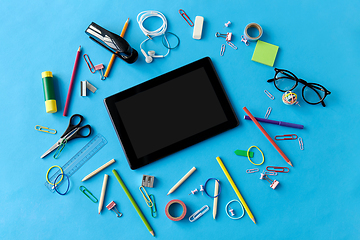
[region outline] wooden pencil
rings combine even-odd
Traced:
[[[116,162],[115,161],[113,158],[112,160],[111,160],[97,169],[92,172],[83,178],[82,181],[85,181],[89,179],[106,168],[107,167]]]
[[[175,191],[193,172],[197,169],[194,167],[183,177],[171,188],[167,194],[168,195]]]

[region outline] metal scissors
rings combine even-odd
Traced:
[[[76,138],[84,138],[88,137],[91,133],[91,126],[89,125],[81,126],[80,128],[80,125],[84,119],[85,118],[81,115],[79,114],[75,114],[70,117],[69,124],[67,128],[59,140],[48,150],[41,156],[41,159],[45,157],[60,146],[60,145]],[[87,135],[83,135],[83,134],[79,132],[86,128],[90,131]],[[77,124],[73,124],[74,120],[76,123],[76,118],[79,118],[80,120]]]

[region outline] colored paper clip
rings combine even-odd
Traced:
[[[295,134],[288,134],[284,135],[279,135],[275,136],[275,140],[294,140],[298,138],[299,137]]]
[[[276,172],[266,172],[265,170],[264,174],[267,175],[277,176],[279,174]]]
[[[143,186],[140,186],[139,189],[143,196],[145,201],[149,208],[150,206],[150,209],[153,205],[153,203],[150,198],[148,194]]]
[[[157,217],[157,211],[155,202],[155,198],[153,194],[151,194],[149,195],[151,202],[152,200],[153,206],[151,208],[151,215],[154,219],[155,218]]]
[[[285,167],[269,166],[267,166],[266,169],[267,171],[278,172],[283,173],[287,173],[289,172],[289,168]]]
[[[264,90],[265,94],[272,100],[274,100],[274,96],[271,94],[269,94],[271,93],[266,90]]]
[[[82,191],[92,202],[97,203],[98,201],[98,200],[86,187],[82,186],[79,187],[80,191]],[[86,194],[88,193],[91,195]]]
[[[257,168],[253,169],[248,169],[247,168],[246,173],[250,174],[248,173],[251,173],[259,172],[259,169]]]
[[[299,140],[299,144],[300,150],[304,150],[303,143],[303,141],[301,137],[299,137],[298,142]]]
[[[218,32],[216,32],[215,36],[218,37],[226,38],[224,39],[229,42],[230,40],[231,42],[232,35],[231,31],[229,34],[229,32],[225,34],[222,34]]]
[[[272,109],[270,106],[267,110],[267,111],[265,115],[265,119],[268,119],[269,116],[272,110]]]
[[[86,62],[91,73],[95,73],[96,72],[95,68],[88,55],[86,54],[83,55],[83,56]]]
[[[209,209],[208,205],[204,205],[201,209],[198,210],[193,214],[189,217],[189,221],[192,222],[196,221],[198,219],[206,213]]]
[[[104,75],[103,69],[105,68],[103,64],[99,64],[95,66],[95,71],[99,71],[100,75],[100,79],[102,80],[105,80],[106,78]]]
[[[222,44],[221,47],[220,56],[223,56],[225,51],[225,44]]]
[[[231,47],[235,49],[236,51],[237,49],[237,48],[234,44],[229,41],[225,42]]]
[[[194,24],[189,17],[185,12],[184,10],[180,9],[179,12],[180,14],[185,20],[189,25],[191,27],[195,26],[194,25]]]
[[[244,42],[245,45],[248,46],[249,46],[249,42],[244,36],[243,34],[241,37],[241,41]]]
[[[116,203],[113,201],[111,202],[105,207],[109,210],[111,210],[115,212],[117,217],[121,217],[123,214],[119,212],[117,208],[116,207]]]
[[[54,129],[50,129],[50,128],[38,125],[36,125],[35,128],[35,130],[43,132],[52,134],[56,134],[58,132]]]

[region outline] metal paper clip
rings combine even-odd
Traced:
[[[35,130],[43,132],[52,134],[56,134],[58,132],[54,129],[50,129],[50,128],[38,125],[36,125],[35,128]]]
[[[224,27],[228,27],[231,23],[229,20],[228,22],[224,24]]]
[[[253,169],[248,169],[247,168],[246,173],[252,173],[259,172],[259,169],[257,168]]]
[[[86,187],[82,186],[79,187],[80,191],[81,191],[92,201],[95,203],[99,202],[98,201],[98,200]],[[91,195],[86,194],[88,193]]]
[[[103,64],[99,64],[95,66],[95,71],[99,71],[100,75],[100,79],[103,80],[107,79],[106,78],[104,75],[103,70],[105,68]]]
[[[119,212],[117,208],[116,207],[116,203],[113,201],[111,202],[105,207],[109,210],[111,210],[115,212],[117,217],[121,217],[123,214]]]
[[[224,39],[229,42],[230,40],[231,42],[232,35],[231,31],[230,33],[222,34],[218,32],[216,32],[215,36],[218,37],[226,38]]]
[[[303,141],[301,137],[300,136],[298,140],[299,142],[300,150],[304,150],[303,143]]]
[[[225,44],[222,44],[221,47],[220,56],[223,56],[225,51]]]
[[[146,202],[146,204],[149,205],[147,206],[151,208],[153,205],[153,203],[150,198],[148,194],[143,186],[140,186],[139,189],[143,196]]]
[[[198,189],[196,189],[192,191],[191,190],[191,194],[190,192],[189,195],[193,194],[194,195],[197,191],[198,193]]]
[[[231,47],[235,49],[236,51],[237,49],[237,48],[234,44],[229,41],[225,42]]]
[[[147,187],[153,188],[154,181],[155,177],[153,176],[147,175],[143,175],[142,182],[142,186]]]
[[[184,10],[180,9],[179,12],[180,14],[185,20],[189,25],[191,27],[195,26],[194,25],[194,24],[189,17],[185,12]]]
[[[264,90],[265,94],[272,100],[274,100],[274,96],[271,94],[266,90]]]
[[[283,167],[271,166],[267,166],[266,169],[268,171],[276,172],[287,173],[289,172],[289,168],[287,167]]]
[[[198,210],[193,214],[189,217],[189,221],[192,222],[196,221],[198,219],[206,213],[209,209],[208,205],[204,205],[200,210]]]
[[[244,42],[245,45],[248,46],[249,46],[249,42],[244,36],[243,34],[241,37],[241,41]]]
[[[151,208],[151,215],[154,219],[155,218],[157,217],[157,211],[155,202],[155,198],[153,194],[150,194],[149,196],[152,202],[153,202],[153,206]]]
[[[96,72],[95,68],[88,55],[86,54],[83,55],[83,56],[86,62],[91,73],[95,73]]]
[[[264,174],[266,175],[270,175],[275,176],[279,174],[276,172],[266,172],[265,170]]]
[[[266,115],[265,113],[265,118],[266,120],[269,116],[272,110],[272,109],[270,106],[267,110]]]
[[[275,136],[275,140],[294,140],[298,138],[299,137],[295,134],[288,134],[284,135],[279,135]]]

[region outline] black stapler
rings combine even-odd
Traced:
[[[121,37],[105,29],[93,22],[92,22],[86,30],[85,33],[90,36],[88,37],[110,51],[118,57],[128,63],[133,63],[137,60],[138,56],[138,52],[129,45],[128,42]]]

